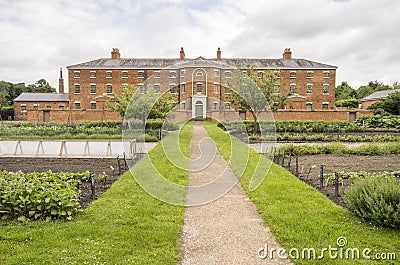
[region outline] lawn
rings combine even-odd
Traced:
[[[125,174],[106,192],[96,201],[71,221],[67,222],[61,221],[20,223],[15,221],[0,221],[0,248],[1,264],[176,264],[180,257],[180,246],[178,240],[182,230],[184,207],[169,204],[152,197],[139,186],[132,175],[139,174],[146,168],[150,167],[149,159],[142,159],[134,166],[131,172]],[[162,150],[162,145],[158,144],[148,155],[156,167],[166,178],[183,185],[188,184],[188,174],[187,170],[175,167],[169,163]],[[192,133],[191,122],[180,131],[179,143],[181,151],[187,158],[190,154],[190,141]],[[174,132],[163,140],[174,139],[173,134],[179,132]]]
[[[255,191],[250,191],[249,186],[258,161],[262,164],[270,163],[265,157],[261,156],[238,140],[229,136],[212,122],[206,122],[205,127],[209,134],[214,140],[219,150],[225,159],[229,161],[232,142],[236,152],[249,153],[249,161],[240,182],[250,198],[255,204],[259,213],[270,228],[279,244],[288,251],[293,248],[300,250],[307,248],[314,248],[317,252],[316,256],[320,256],[322,248],[337,247],[336,240],[340,237],[346,237],[348,244],[343,249],[345,258],[345,251],[349,248],[359,248],[361,260],[352,259],[348,260],[344,259],[330,259],[327,251],[324,255],[324,259],[297,259],[295,264],[381,264],[383,260],[373,260],[376,253],[395,253],[397,261],[387,261],[388,264],[397,264],[400,257],[400,230],[372,226],[341,207],[335,204],[315,189],[300,180],[280,166],[273,164],[265,179]],[[362,259],[362,251],[366,248],[371,248],[371,260]],[[234,172],[241,172],[236,163],[229,163]]]

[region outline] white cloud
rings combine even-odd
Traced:
[[[337,83],[345,80],[355,87],[365,84],[371,80],[376,80],[389,84],[400,81],[398,74],[400,54],[400,40],[396,28],[400,21],[400,2],[388,0],[353,0],[349,1],[335,0],[304,0],[300,1],[288,0],[275,1],[254,0],[190,1],[176,0],[156,1],[104,0],[100,1],[0,0],[0,80],[32,83],[43,77],[57,87],[58,69],[70,65],[103,57],[110,57],[111,47],[118,47],[123,57],[178,57],[180,47],[183,46],[187,57],[198,57],[215,58],[217,47],[221,47],[223,57],[248,57],[281,58],[284,47],[292,47],[293,57],[304,58],[338,66]]]

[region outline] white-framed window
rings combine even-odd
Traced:
[[[290,78],[296,78],[296,71],[290,71]]]
[[[306,102],[306,109],[308,110],[312,110],[312,102]]]
[[[307,84],[307,88],[306,93],[309,94],[313,93],[313,84]]]
[[[313,71],[307,71],[306,77],[309,78],[313,78]]]
[[[240,76],[244,79],[246,79],[248,77],[247,74],[247,70],[242,70],[242,76]]]
[[[176,84],[170,84],[170,93],[174,93],[172,94],[176,93]]]
[[[182,93],[186,93],[186,84],[184,83],[181,84],[181,89]]]
[[[273,107],[274,109],[278,109],[279,107],[279,103],[275,101],[273,103]]]
[[[280,86],[276,84],[275,86],[274,84],[274,94],[279,94],[280,92]]]
[[[231,71],[225,71],[225,78],[231,78]]]
[[[292,94],[296,92],[296,84],[292,83],[291,85],[290,83],[290,93],[292,93]]]
[[[218,101],[214,101],[213,104],[213,109],[216,110],[218,109]]]
[[[213,86],[213,92],[214,94],[218,94],[218,83],[214,83]]]
[[[264,74],[264,72],[262,71],[258,71],[257,76],[257,78],[263,78]]]
[[[47,109],[51,109],[51,105],[47,105],[46,107]]]
[[[176,71],[170,71],[169,76],[171,78],[176,78]]]
[[[21,104],[21,112],[26,112],[27,111],[26,106],[26,104]]]
[[[63,105],[59,105],[59,110],[64,110],[65,107]]]
[[[128,71],[122,71],[122,78],[128,78]]]
[[[145,88],[143,83],[139,83],[141,84],[138,84],[138,90],[140,94],[144,94],[145,92]]]
[[[75,104],[75,109],[80,109],[81,107],[81,103],[79,101],[75,101],[74,106]]]
[[[186,109],[186,104],[187,103],[183,102],[181,104],[181,109],[184,110]]]
[[[329,102],[322,102],[322,109],[324,110],[328,110],[329,104]]]
[[[106,84],[106,93],[108,94],[112,94],[113,90],[112,92],[112,84]]]
[[[106,78],[112,78],[112,72],[113,71],[110,70],[106,71]]]
[[[96,109],[96,101],[91,101],[90,104],[90,108],[92,109]]]
[[[138,78],[144,78],[145,76],[145,75],[144,71],[138,71]]]
[[[201,94],[203,91],[203,84],[201,82],[197,82],[199,83],[196,83],[196,92],[197,94]]]
[[[230,109],[230,102],[225,102],[225,109]]]
[[[229,84],[226,83],[225,86],[225,92],[223,93],[227,94],[230,94],[231,93],[231,89]]]
[[[323,71],[323,78],[330,78],[330,72],[328,71]]]
[[[125,84],[122,84],[122,89],[128,89],[129,85],[127,83],[123,83]]]
[[[90,71],[90,78],[96,78],[96,71]]]
[[[186,70],[184,69],[182,70],[181,71],[181,77],[185,77],[186,75]]]
[[[214,75],[214,77],[218,77],[219,76],[219,72],[218,69],[214,69],[213,71]]]
[[[160,84],[157,83],[153,85],[153,86],[155,93],[160,93]]]
[[[197,71],[196,73],[196,77],[202,77],[203,76],[203,72],[201,71]]]
[[[39,106],[39,104],[33,104],[34,110],[38,110]]]
[[[80,71],[74,71],[74,78],[80,78]]]
[[[92,83],[91,85],[90,83],[90,94],[96,94],[96,84]]]
[[[280,78],[280,71],[276,70],[274,72],[274,77],[276,78]]]
[[[329,84],[323,84],[323,94],[328,94],[329,92]]]
[[[74,94],[80,94],[80,84],[74,84]]]
[[[160,71],[154,71],[154,78],[160,78]]]

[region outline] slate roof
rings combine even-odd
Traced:
[[[377,100],[386,98],[391,94],[396,92],[400,92],[400,89],[390,89],[392,90],[387,90],[377,91],[367,96],[360,100],[363,102],[364,101]]]
[[[104,58],[73,65],[66,67],[69,69],[160,69],[170,67],[176,69],[183,67],[209,67],[226,68],[230,69],[237,66],[238,62],[251,65],[258,69],[336,69],[336,66],[319,63],[304,59],[292,59],[288,60],[280,59],[268,59],[234,58],[222,58],[221,60],[211,59],[207,59],[200,57],[195,59],[189,59],[187,58],[183,60],[170,58],[122,58],[118,59]]]
[[[68,93],[29,93],[23,92],[25,93],[21,93],[18,97],[14,99],[14,101],[19,102],[58,102],[62,101],[63,102],[67,102],[69,101],[68,97]]]

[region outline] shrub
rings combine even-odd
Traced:
[[[356,179],[349,187],[345,194],[344,199],[348,206],[358,215],[367,221],[380,226],[386,226],[396,228],[400,228],[400,188],[399,181],[395,178],[385,178],[377,177],[375,178],[366,178]]]

